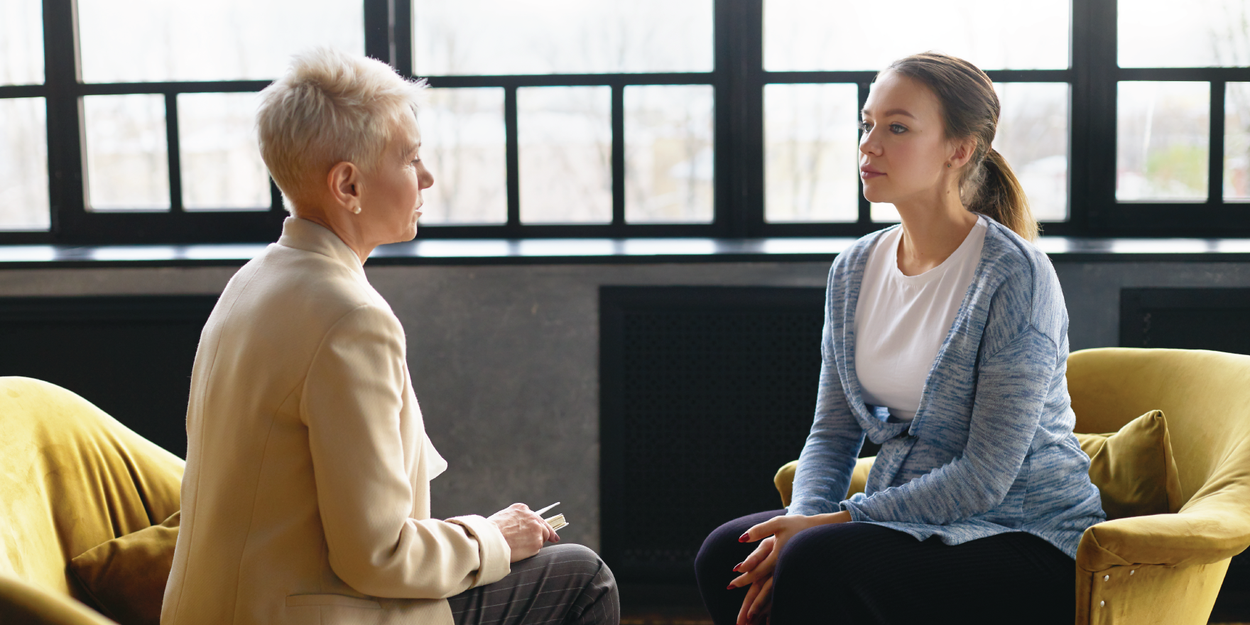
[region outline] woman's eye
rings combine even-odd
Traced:
[[[891,132],[895,134],[901,134],[907,131],[906,127],[899,124],[891,124],[890,127]]]
[[[872,128],[872,124],[863,120],[860,124],[860,129],[866,133],[871,132]]]

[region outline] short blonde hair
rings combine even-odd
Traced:
[[[287,73],[263,90],[257,118],[257,131],[262,157],[274,180],[287,198],[288,209],[308,190],[322,183],[325,175],[333,165],[347,160],[371,172],[376,167],[402,115],[415,114],[418,94],[425,85],[424,81],[408,81],[399,76],[391,67],[377,60],[325,47],[318,47],[295,56]]]

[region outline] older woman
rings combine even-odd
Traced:
[[[233,276],[204,328],[193,371],[187,417],[188,455],[182,490],[182,522],[162,614],[162,624],[285,623],[616,623],[620,615],[611,571],[588,549],[573,545],[542,546],[559,538],[540,516],[519,503],[488,517],[430,518],[429,482],[448,466],[428,439],[408,372],[404,330],[386,302],[369,284],[362,265],[376,246],[415,237],[422,191],[434,182],[420,157],[421,139],[414,113],[418,84],[405,81],[380,62],[320,48],[296,58],[290,72],[264,91],[258,126],[263,157],[291,212],[280,239]]]

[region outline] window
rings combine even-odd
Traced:
[[[1114,184],[1115,200],[1091,215],[1092,225],[1101,230],[1169,227],[1192,234],[1236,233],[1245,236],[1250,230],[1246,177],[1250,148],[1246,142],[1248,105],[1244,87],[1250,75],[1250,6],[1239,0],[1198,0],[1183,7],[1158,0],[1117,0],[1116,15],[1115,66],[1109,73],[1116,90]]]
[[[994,78],[1003,107],[996,147],[1014,166],[1047,235],[1250,236],[1250,6],[1241,0],[1196,0],[1181,11],[1165,0],[1041,0],[1007,9],[993,0],[897,1],[887,15],[818,0],[545,0],[539,4],[489,0],[338,0],[198,3],[143,0],[126,3],[122,21],[117,0],[0,0],[0,185],[14,200],[0,208],[0,243],[219,242],[272,240],[286,214],[256,152],[252,126],[257,92],[282,71],[292,53],[322,43],[388,60],[404,75],[430,79],[419,120],[436,184],[426,195],[422,237],[855,236],[898,219],[890,205],[869,205],[859,192],[857,117],[875,73],[894,59],[928,48],[969,58]]]

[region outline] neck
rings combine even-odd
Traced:
[[[316,208],[297,207],[294,212],[296,217],[315,223],[331,231],[353,251],[363,265],[372,251],[376,248],[376,244],[370,244],[365,241],[364,234],[359,226],[361,221],[350,219],[355,216],[345,210],[329,211]]]
[[[920,202],[901,202],[896,204],[902,223],[902,231],[897,260],[899,269],[906,275],[916,275],[937,267],[961,245],[977,221],[977,216],[964,208],[957,190],[947,190],[936,201]]]

